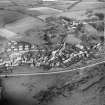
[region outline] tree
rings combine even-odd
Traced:
[[[95,13],[95,15],[99,17],[99,20],[104,20],[104,14],[102,13]]]

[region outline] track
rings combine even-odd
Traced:
[[[81,2],[83,1],[81,0],[78,1],[67,8],[67,10],[69,10],[73,8],[75,6]]]

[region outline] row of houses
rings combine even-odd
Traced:
[[[31,50],[35,50],[36,49],[33,49],[37,47],[35,45],[31,45],[30,43],[22,41],[19,42],[15,41],[10,41],[9,40],[8,45],[6,49],[6,52],[20,52],[24,51],[22,52],[26,51],[26,52]]]

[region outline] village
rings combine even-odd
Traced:
[[[50,56],[45,54],[44,56],[44,53],[48,52],[44,50],[40,51],[40,54],[37,48],[37,50],[36,50],[34,45],[30,47],[30,45],[24,45],[26,46],[20,45],[17,47],[17,42],[13,41],[11,41],[12,43],[9,42],[8,45],[9,43],[10,48],[6,49],[6,54],[7,52],[8,57],[3,60],[4,59],[0,59],[0,66],[6,67],[7,70],[11,68],[20,66],[25,65],[29,65],[31,67],[37,67],[39,68],[43,66],[43,67],[45,66],[49,68],[60,67],[66,67],[74,64],[75,63],[76,63],[84,59],[86,59],[90,57],[90,53],[84,49],[84,47],[80,45],[76,45],[76,49],[77,48],[80,50],[76,51],[73,52],[71,54],[69,49],[67,52],[67,46],[64,42],[64,44],[61,49],[57,49],[57,50],[51,52],[50,55]],[[99,45],[97,46],[94,46],[94,48],[97,47],[96,48],[100,47]],[[15,46],[12,45],[14,44]]]
[[[77,31],[78,31],[78,26],[80,31],[84,30],[81,28],[84,28],[87,23],[85,22],[75,20],[75,19],[63,17],[62,16],[58,18],[52,18],[57,22],[66,30],[63,37],[59,34],[63,34],[61,33],[57,33],[53,27],[53,30],[47,29],[42,31],[46,33],[43,36],[43,37],[46,41],[48,45],[47,44],[47,49],[39,48],[42,47],[25,41],[18,41],[12,40],[8,41],[7,45],[4,51],[6,53],[7,57],[3,58],[0,59],[0,65],[7,68],[7,69],[23,65],[28,65],[31,67],[39,67],[37,68],[44,67],[44,66],[49,68],[49,69],[53,67],[65,67],[70,66],[82,60],[87,59],[91,57],[92,54],[93,58],[95,56],[95,52],[98,52],[100,49],[103,42],[100,41],[100,42],[88,45],[88,43],[87,41],[87,45],[82,45],[81,41],[80,39],[73,36],[72,35],[74,33]],[[53,35],[57,35],[58,39],[62,39],[59,41],[61,41],[60,43],[56,42],[55,46],[59,46],[59,48],[55,49],[56,48],[49,49],[50,45],[50,43],[54,43],[53,42],[52,38],[56,36]],[[49,17],[49,19],[51,18],[53,17]],[[54,31],[55,31],[55,33],[53,33]],[[86,35],[85,38],[86,40]],[[47,18],[46,20],[48,20]],[[71,35],[69,35],[70,33]]]

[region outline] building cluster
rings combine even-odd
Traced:
[[[75,31],[78,27],[79,25],[79,27],[83,25],[84,23],[78,20],[72,19],[71,17],[71,19],[66,17],[62,17],[61,15],[60,19],[62,23],[63,26],[66,26],[64,27],[68,30],[67,31],[71,32],[75,32]]]
[[[15,41],[9,41],[7,46],[4,52],[6,53],[7,57],[3,58],[3,56],[0,60],[0,66],[4,65],[6,67],[10,67],[11,66],[12,67],[20,65],[21,62],[25,62],[21,60],[24,60],[22,59],[22,55],[30,51],[36,50],[34,49],[35,47],[35,45],[31,45],[30,43],[22,41],[19,42]]]

